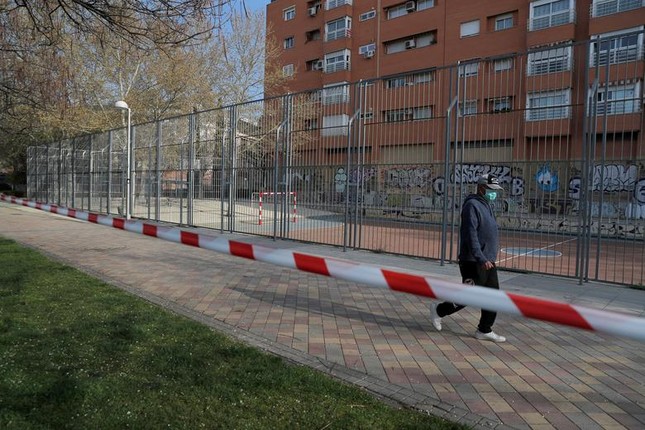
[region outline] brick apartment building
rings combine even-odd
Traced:
[[[584,157],[585,148],[591,148],[591,157],[631,161],[645,157],[643,137],[643,31],[645,23],[645,0],[490,0],[468,1],[427,0],[273,0],[267,7],[267,26],[283,49],[279,60],[285,75],[292,76],[288,86],[291,93],[317,94],[319,106],[301,114],[292,131],[316,135],[302,144],[303,165],[342,164],[351,117],[359,108],[362,146],[365,163],[399,163],[441,162],[457,141],[461,142],[462,162],[572,160]]]

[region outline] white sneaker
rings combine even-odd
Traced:
[[[437,308],[437,304],[436,303],[432,303],[430,309],[430,318],[432,323],[434,327],[437,331],[441,331],[442,330],[442,326],[441,317],[438,316],[436,308]]]
[[[492,331],[488,333],[483,333],[478,330],[477,330],[474,337],[480,340],[488,340],[492,341],[496,343],[501,343],[506,341],[506,337],[498,335]]]

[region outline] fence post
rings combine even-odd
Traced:
[[[444,202],[442,210],[442,220],[440,260],[440,264],[441,266],[445,265],[447,246],[447,229],[448,207],[446,198],[447,194],[449,180],[450,158],[451,114],[458,100],[458,96],[454,96],[446,111],[445,134],[445,145],[444,168],[445,179],[444,184]]]
[[[194,202],[193,198],[194,194],[194,178],[195,134],[195,111],[189,115],[189,143],[188,166],[188,173],[187,177],[188,183],[188,196],[187,219],[187,225],[193,225],[193,220]]]
[[[278,190],[278,176],[280,161],[279,163],[280,146],[281,136],[284,136],[283,131],[287,123],[287,119],[283,115],[283,120],[278,126],[276,130],[276,138],[274,158],[273,186],[274,193]],[[275,241],[277,238],[277,223],[278,213],[276,195],[274,194],[274,200],[273,210],[274,214],[273,219],[273,240]]]
[[[161,160],[162,156],[161,147],[163,136],[163,121],[158,121],[156,128],[156,154],[155,177],[156,186],[155,201],[155,220],[158,222],[160,219],[160,213],[161,209],[160,207],[162,188],[162,181],[161,177],[162,173],[161,168]]]
[[[93,177],[93,145],[94,135],[89,135],[89,155],[88,178],[88,203],[87,210],[90,211],[92,210],[93,182],[94,184]]]
[[[349,194],[350,190],[349,186],[350,178],[351,158],[352,138],[352,130],[353,124],[356,118],[360,113],[360,109],[357,109],[349,120],[347,127],[348,132],[347,137],[347,157],[346,170],[347,178],[345,182],[345,205],[344,224],[343,247],[343,251],[346,252],[348,244],[349,234]]]
[[[106,209],[108,214],[111,214],[111,207],[112,185],[112,173],[113,169],[112,158],[113,133],[111,129],[108,133],[108,173],[107,194],[107,198]]]
[[[229,187],[228,206],[229,232],[233,232],[235,229],[235,209],[236,201],[235,197],[237,185],[236,182],[236,169],[237,165],[236,160],[236,156],[237,118],[235,105],[229,106],[229,127],[228,146],[229,168]]]
[[[583,152],[582,169],[580,191],[580,205],[579,212],[580,222],[578,242],[576,246],[577,250],[576,271],[579,278],[579,285],[588,280],[589,256],[589,245],[591,205],[589,180],[590,174],[593,175],[593,144],[592,140],[595,140],[595,114],[596,106],[595,99],[598,88],[598,80],[596,77],[589,92],[584,95],[584,99],[583,107],[584,111],[583,118]],[[590,71],[589,62],[585,61],[586,65],[584,71],[584,88],[589,88],[589,77]],[[584,46],[586,47],[585,58],[589,58],[588,51],[591,43],[587,42]]]
[[[363,81],[361,80],[356,87],[357,91],[355,92],[354,105],[358,102],[357,112],[359,113],[357,117],[358,121],[357,132],[354,134],[351,129],[349,134],[355,136],[355,145],[357,154],[355,166],[356,170],[355,187],[356,185],[354,208],[353,233],[353,245],[354,249],[358,249],[358,231],[361,225],[359,219],[359,215],[362,204],[364,158],[364,147],[360,145],[362,133],[362,126],[361,113],[363,110],[363,100],[361,95],[362,93]],[[351,177],[350,171],[348,173],[348,184]],[[359,196],[361,197],[359,204]]]

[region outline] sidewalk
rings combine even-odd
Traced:
[[[645,344],[499,313],[495,330],[508,338],[506,343],[483,342],[473,338],[480,310],[469,308],[444,320],[444,331],[435,332],[428,315],[429,300],[288,269],[119,230],[6,203],[0,201],[0,236],[10,238],[145,298],[296,363],[311,366],[381,396],[475,428],[560,429],[645,428]],[[579,285],[577,280],[504,272],[500,273],[503,290],[645,317],[645,291],[595,283]],[[276,241],[261,237],[226,234],[227,238],[274,247],[427,273],[459,282],[457,267],[430,261],[284,241]],[[217,231],[197,230],[216,237]]]

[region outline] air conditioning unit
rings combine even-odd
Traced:
[[[317,14],[317,10],[318,10],[316,6],[312,7],[311,6],[308,10],[309,16],[315,16]]]
[[[313,62],[312,66],[312,70],[322,70],[323,68],[323,62],[322,60],[318,60],[318,61]]]
[[[375,55],[375,51],[373,50],[368,50],[363,53],[364,58],[371,58]]]
[[[417,47],[414,39],[410,39],[406,41],[405,42],[405,49],[409,49]]]
[[[405,3],[405,7],[407,12],[412,12],[416,10],[416,2],[414,1],[409,1]]]

